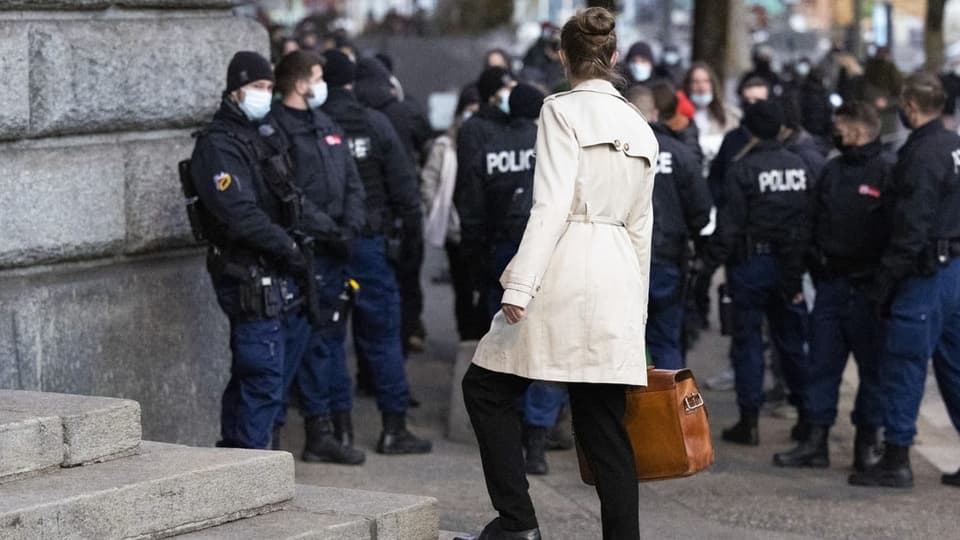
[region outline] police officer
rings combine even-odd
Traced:
[[[681,337],[684,308],[683,295],[684,281],[690,238],[698,238],[700,230],[709,223],[712,200],[698,160],[679,136],[659,120],[668,120],[676,114],[678,102],[674,89],[669,83],[659,82],[648,88],[640,86],[631,92],[632,102],[650,122],[659,144],[653,198],[657,213],[653,226],[653,258],[650,276],[650,289],[646,337],[647,351],[656,367],[666,369],[681,369],[684,364],[681,349]]]
[[[339,300],[348,278],[346,270],[350,242],[362,232],[365,221],[363,186],[348,150],[343,132],[319,108],[324,102],[328,93],[319,56],[308,51],[295,51],[283,57],[276,67],[277,87],[282,96],[282,103],[273,105],[273,118],[290,140],[295,181],[315,208],[309,233],[316,239],[314,270],[317,282],[317,299],[322,317],[321,324],[310,334],[310,343],[299,369],[294,368],[301,396],[301,411],[305,419],[306,442],[302,457],[307,462],[331,462],[356,465],[364,461],[364,453],[352,447],[352,424],[349,410],[340,410],[333,416],[330,406],[329,371],[331,363],[344,356],[343,331],[336,328],[346,323]],[[287,382],[288,389],[293,377],[290,372]]]
[[[531,209],[537,127],[535,121],[543,102],[543,94],[531,86],[517,84],[504,68],[492,67],[482,72],[476,83],[481,101],[480,110],[465,122],[458,135],[458,170],[454,199],[461,221],[463,251],[477,263],[473,270],[478,288],[485,291],[490,320],[499,311],[503,290],[499,282],[499,277],[518,250]],[[548,474],[545,454],[548,436],[566,399],[566,392],[560,387],[534,382],[526,392],[524,409],[524,445],[526,449],[526,473],[539,475]]]
[[[906,488],[914,485],[908,450],[916,434],[916,423],[923,394],[928,361],[932,356],[935,375],[950,417],[955,427],[960,431],[960,136],[945,129],[940,118],[945,98],[943,87],[937,77],[923,73],[907,77],[901,95],[901,118],[913,131],[901,149],[893,172],[894,202],[891,236],[870,294],[880,310],[889,316],[881,375],[887,400],[885,414],[885,447],[882,459],[876,466],[849,476],[852,485]],[[960,486],[960,472],[942,476],[944,484]]]
[[[794,449],[774,455],[774,464],[785,467],[829,467],[828,434],[836,419],[839,390],[848,356],[852,352],[856,358],[860,381],[852,418],[856,430],[853,467],[860,472],[877,463],[879,449],[878,430],[882,427],[885,401],[879,372],[884,332],[882,323],[867,298],[866,292],[880,266],[880,259],[888,240],[894,157],[886,154],[879,141],[881,117],[871,105],[856,101],[845,104],[836,111],[836,145],[842,154],[829,162],[814,189],[812,255],[807,258],[817,293],[811,319],[811,341],[807,377],[802,390],[801,416],[809,426],[806,438]]]
[[[353,315],[354,340],[358,355],[366,358],[370,363],[378,405],[382,414],[383,430],[376,451],[383,454],[429,453],[432,448],[430,441],[419,439],[406,428],[406,414],[410,401],[401,340],[400,297],[391,259],[401,259],[422,249],[422,213],[414,168],[389,121],[383,114],[360,105],[351,89],[356,77],[356,65],[342,52],[332,49],[325,52],[325,79],[329,86],[329,96],[321,108],[345,131],[347,143],[362,181],[366,198],[366,224],[361,235],[352,244],[352,253],[348,267],[350,275],[359,282],[360,288]],[[334,363],[334,371],[331,375],[331,407],[334,413],[349,411],[352,406],[352,385],[343,360]],[[391,231],[394,217],[402,223],[402,242],[388,241],[386,234]]]
[[[759,101],[747,109],[743,122],[754,138],[732,164],[727,176],[727,203],[720,211],[718,237],[714,243],[712,260],[728,265],[728,284],[735,310],[732,351],[740,421],[722,434],[724,440],[738,444],[759,445],[757,422],[759,410],[763,403],[764,352],[762,326],[764,315],[768,321],[771,341],[780,357],[789,384],[801,381],[805,356],[804,319],[806,312],[801,283],[809,237],[809,215],[808,190],[813,180],[802,159],[784,148],[777,140],[783,124],[783,110],[775,101]],[[795,387],[790,390],[797,397],[799,389]]]
[[[219,304],[230,320],[232,364],[231,376],[222,398],[220,446],[263,449],[269,446],[272,428],[283,406],[284,368],[302,355],[306,342],[296,337],[305,335],[306,320],[294,307],[299,295],[294,277],[306,277],[307,261],[290,232],[294,224],[283,218],[295,212],[296,201],[286,177],[269,162],[286,143],[273,124],[263,121],[270,111],[274,78],[269,61],[254,52],[238,52],[229,63],[226,87],[219,110],[199,137],[188,168],[199,203],[195,217],[204,237],[209,240],[208,267]]]

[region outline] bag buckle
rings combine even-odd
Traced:
[[[691,414],[696,410],[704,406],[704,401],[700,393],[694,393],[696,394],[691,394],[684,397],[685,414]]]

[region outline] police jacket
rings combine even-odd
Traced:
[[[284,204],[277,192],[268,186],[264,168],[264,159],[273,153],[271,139],[282,138],[275,125],[269,123],[257,124],[249,121],[236,104],[225,99],[209,125],[198,137],[191,161],[191,174],[196,191],[211,220],[204,224],[205,233],[227,261],[243,266],[259,264],[274,270],[299,254],[294,240],[288,232]]]
[[[319,238],[326,236],[342,236],[351,238],[362,234],[366,218],[363,185],[349,151],[347,142],[342,130],[325,114],[318,109],[299,111],[275,104],[271,114],[290,141],[290,152],[294,167],[294,180],[306,197],[316,206],[318,215],[311,233]]]
[[[813,239],[814,257],[810,268],[815,277],[840,277],[871,278],[878,267],[889,236],[891,189],[894,157],[883,152],[880,141],[875,141],[864,146],[845,148],[841,154],[828,162],[814,189],[813,224]]]
[[[945,129],[941,120],[937,119],[914,130],[898,152],[898,159],[894,171],[894,205],[891,238],[882,258],[884,280],[895,282],[915,275],[930,275],[936,271],[935,256],[931,256],[936,248],[937,240],[960,242],[960,136]]]
[[[719,227],[715,247],[721,255],[719,262],[741,263],[755,253],[768,252],[776,256],[780,265],[782,293],[791,297],[801,291],[801,277],[804,271],[804,258],[809,246],[811,202],[809,191],[812,187],[812,177],[803,160],[795,154],[787,150],[778,141],[766,140],[757,143],[744,155],[732,163],[726,177],[727,204],[720,210]]]
[[[405,238],[409,242],[422,242],[422,209],[419,199],[417,179],[414,167],[389,120],[383,114],[361,105],[352,92],[343,88],[330,88],[328,99],[321,109],[342,128],[362,182],[366,198],[366,225],[364,229],[364,236],[376,236],[392,233],[393,219],[401,219]]]
[[[462,241],[464,248],[483,258],[483,251],[503,242],[519,244],[531,211],[537,125],[529,119],[512,118],[495,106],[483,105],[479,111],[464,123],[458,133],[457,148],[458,166],[454,202],[461,219]]]
[[[707,180],[714,202],[718,210],[726,204],[726,176],[729,168],[734,159],[750,141],[752,136],[745,126],[740,126],[725,135],[717,154],[711,162]]]
[[[677,264],[681,262],[686,253],[688,239],[698,236],[700,230],[708,224],[712,201],[700,164],[687,145],[668,128],[654,123],[653,128],[660,150],[656,162],[656,174],[653,195],[653,204],[655,211],[653,226],[653,261]]]

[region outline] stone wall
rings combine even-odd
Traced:
[[[230,57],[237,50],[269,51],[266,31],[254,21],[231,16],[235,0],[5,0],[0,1],[0,178],[0,387],[125,397],[142,403],[145,439],[211,445],[218,434],[218,401],[228,373],[227,324],[216,306],[203,263],[203,252],[190,239],[175,167],[192,149],[191,131],[206,120],[217,107]]]

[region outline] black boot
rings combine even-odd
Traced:
[[[314,462],[335,463],[349,465],[359,465],[365,462],[365,455],[362,451],[349,447],[344,447],[335,436],[332,423],[329,417],[318,416],[305,419],[306,442],[302,457],[303,462]]]
[[[548,428],[529,425],[525,425],[524,430],[525,468],[526,473],[532,475],[546,475],[549,471],[545,456]]]
[[[758,414],[756,409],[741,409],[741,415],[738,423],[722,432],[722,437],[725,441],[743,445],[754,446],[759,446],[758,423]]]
[[[281,450],[280,445],[280,435],[282,426],[274,426],[272,433],[270,446],[271,450],[277,451]]]
[[[850,485],[873,487],[913,488],[913,477],[909,459],[909,447],[893,445],[888,443],[885,447],[883,456],[878,464],[862,472],[856,472],[850,475],[848,481]]]
[[[875,428],[862,428],[858,426],[856,431],[855,440],[853,469],[858,472],[863,472],[872,467],[878,464],[883,454],[883,450],[879,438],[878,430]]]
[[[951,486],[960,487],[960,469],[956,473],[950,474],[943,474],[941,478],[943,484]]]
[[[802,442],[808,438],[812,426],[804,420],[803,415],[800,415],[796,424],[791,429],[791,440],[798,442]]]
[[[501,528],[499,517],[489,523],[479,535],[475,537],[458,537],[453,540],[541,540],[541,535],[538,528],[522,531],[506,531]]]
[[[418,438],[406,428],[406,414],[383,413],[383,429],[376,449],[378,453],[391,455],[410,454],[425,454],[432,452],[432,443],[428,440]]]
[[[343,446],[352,448],[354,445],[354,434],[352,422],[352,417],[350,412],[341,412],[332,414],[332,421],[335,439]]]
[[[788,451],[775,454],[773,460],[775,465],[781,467],[807,467],[824,468],[829,467],[829,459],[828,444],[829,426],[822,426],[810,425],[808,429],[807,438],[799,443],[794,449]]]

